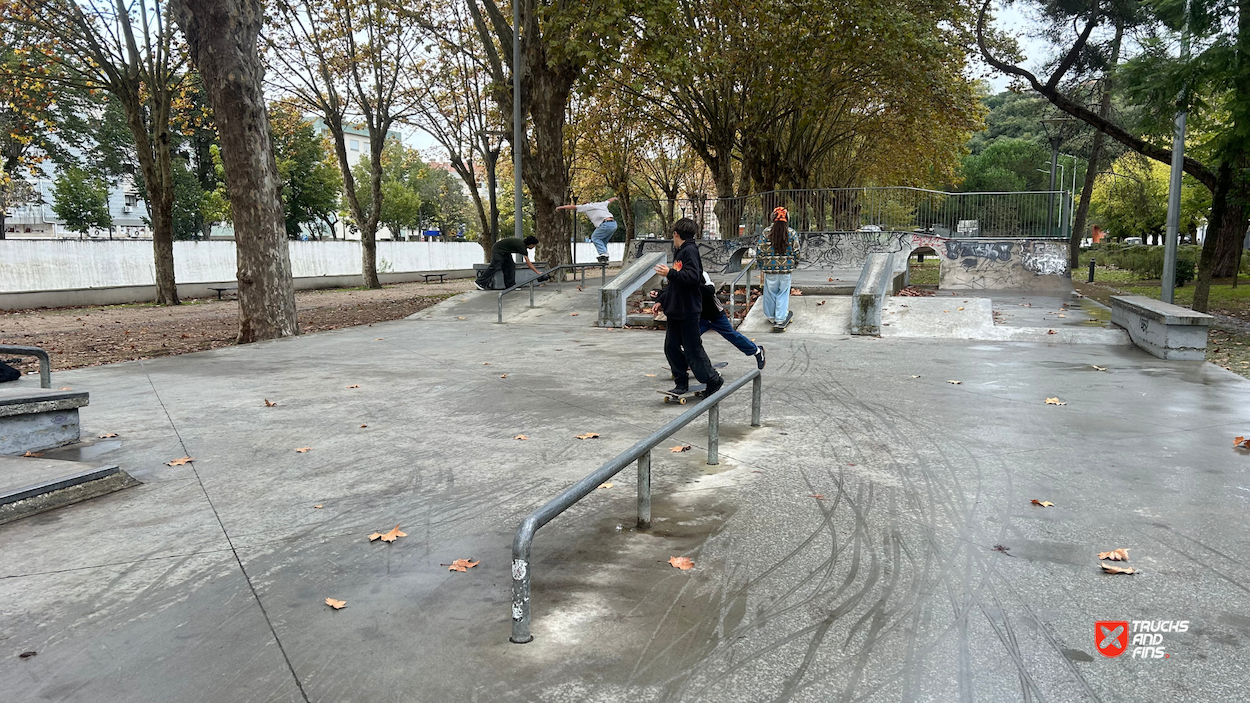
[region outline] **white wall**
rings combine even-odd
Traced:
[[[574,263],[594,263],[597,257],[597,253],[593,244],[589,242],[577,242],[574,248]],[[610,242],[608,245],[608,253],[611,261],[618,262],[623,259],[624,251],[624,242]],[[540,259],[544,257],[538,255]]]
[[[20,239],[0,241],[0,293],[5,293],[155,285],[152,242],[148,241]],[[473,265],[483,261],[482,248],[475,242],[402,242],[380,241],[377,245],[377,262],[379,273],[399,273],[472,269]],[[236,254],[234,241],[179,241],[174,243],[175,277],[179,284],[233,282],[236,274]],[[361,251],[359,241],[290,241],[289,248],[295,278],[361,275]],[[591,243],[578,243],[576,247],[577,262],[594,262],[596,253]],[[609,251],[613,261],[619,261],[623,254],[623,243],[610,243]]]

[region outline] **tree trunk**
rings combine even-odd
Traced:
[[[154,268],[157,291],[157,303],[161,305],[178,305],[173,254],[173,188],[168,115],[148,110],[136,88],[120,96],[128,127],[135,142],[137,160],[145,184],[145,199],[148,206],[153,233]]]
[[[1105,136],[1103,132],[1096,130],[1093,137],[1079,205],[1077,209],[1069,246],[1070,262],[1070,273],[1079,267],[1079,247],[1086,227],[1095,180],[1099,170]],[[1106,73],[1104,77],[1098,116],[1104,120],[1109,118],[1112,92],[1112,80],[1111,73],[1118,64],[1124,27],[1123,20],[1117,20],[1111,55]]]
[[[532,92],[529,102],[534,145],[533,153],[527,154],[528,163],[523,159],[522,171],[525,184],[529,187],[535,210],[535,235],[539,240],[539,255],[556,265],[571,263],[571,252],[568,244],[573,233],[569,219],[556,210],[563,202],[570,184],[564,158],[564,131],[569,94],[576,77],[531,60],[529,64],[532,71]],[[529,51],[535,51],[532,43]]]
[[[202,74],[221,142],[221,154],[231,201],[236,238],[240,327],[238,342],[244,343],[299,334],[290,259],[280,192],[281,184],[273,154],[263,86],[263,67],[257,53],[257,38],[265,20],[262,0],[173,0],[171,7],[186,36],[192,59]]]

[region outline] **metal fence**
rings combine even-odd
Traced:
[[[726,239],[757,234],[770,224],[774,207],[785,206],[789,212],[789,226],[798,231],[897,231],[922,232],[945,237],[996,238],[1067,238],[1071,209],[1070,195],[1064,191],[994,192],[952,193],[907,187],[860,188],[770,191],[737,198],[693,198],[673,200],[639,200],[634,202],[637,237],[667,237],[676,218],[692,217],[706,234]]]

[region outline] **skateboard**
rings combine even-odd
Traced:
[[[656,391],[663,395],[665,404],[670,403],[687,404],[689,397],[697,393],[706,389],[706,384],[697,384],[689,387],[686,393],[680,394],[672,393],[669,391]]]
[[[772,331],[776,333],[785,331],[785,330],[792,321],[793,317],[793,311],[789,311],[785,320],[782,322],[773,326]]]
[[[719,369],[724,368],[728,366],[730,362],[724,361],[718,362],[712,364],[712,368]],[[671,369],[667,366],[662,367],[666,370],[671,371]]]

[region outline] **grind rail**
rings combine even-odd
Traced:
[[[708,416],[708,465],[718,465],[719,425],[719,405],[726,398],[752,381],[751,426],[758,427],[761,423],[762,379],[760,369],[753,369],[739,378],[727,383],[719,390],[570,487],[525,518],[515,534],[512,553],[512,631],[510,641],[519,645],[533,640],[530,627],[531,568],[530,555],[532,541],[538,529],[545,525],[627,467],[632,462],[636,461],[638,474],[637,491],[638,528],[649,529],[651,522],[651,450],[705,412]]]
[[[566,264],[544,271],[540,275],[551,276],[559,272],[569,270],[581,270],[581,283],[585,284],[585,269],[599,267],[601,271],[601,287],[606,284],[606,263],[583,263],[581,264]],[[500,292],[498,296],[498,304],[497,323],[503,324],[503,304],[504,296],[522,287],[529,286],[529,308],[535,307],[534,298],[534,286],[539,284],[538,276],[528,281],[516,284]],[[556,278],[557,289],[562,288],[563,278],[563,273]]]
[[[9,354],[21,356],[29,356],[36,357],[39,363],[40,383],[41,388],[51,388],[50,371],[50,358],[48,353],[44,350],[37,347],[10,345],[0,345],[0,354]]]

